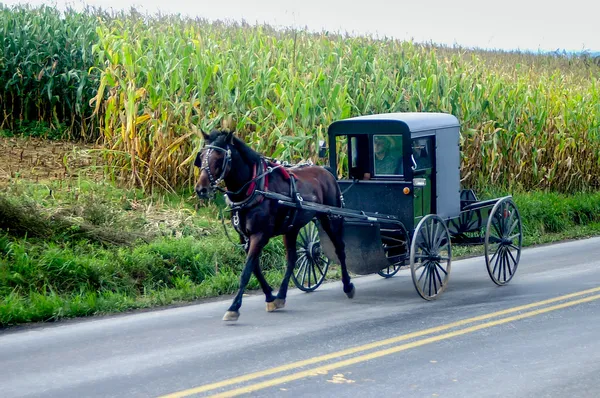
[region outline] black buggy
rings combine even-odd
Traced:
[[[429,300],[438,297],[448,285],[452,254],[452,245],[484,245],[486,266],[490,277],[495,284],[504,285],[512,279],[519,263],[522,244],[522,226],[518,209],[510,196],[479,202],[473,190],[461,189],[460,174],[460,125],[456,117],[442,113],[392,113],[363,116],[337,121],[331,124],[328,131],[329,149],[329,166],[343,175],[338,183],[343,193],[344,208],[336,208],[304,202],[301,206],[344,219],[344,237],[348,270],[359,275],[377,273],[383,277],[391,277],[404,267],[410,267],[413,282],[420,297]],[[297,287],[305,291],[313,291],[323,282],[331,261],[338,262],[331,242],[315,220],[301,230],[297,242],[298,258],[292,279]],[[281,204],[298,207],[298,202],[279,200]]]

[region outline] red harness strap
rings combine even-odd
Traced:
[[[290,174],[285,167],[281,166],[283,167],[278,167],[278,170],[282,173],[285,180],[290,180],[291,178]],[[278,166],[278,165],[272,162],[269,162],[268,165],[272,167],[274,167]]]
[[[253,193],[256,187],[256,180],[252,181],[248,188],[246,195],[249,196]],[[256,164],[254,164],[253,174],[252,178],[253,180],[256,176]]]

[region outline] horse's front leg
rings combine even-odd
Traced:
[[[267,303],[267,311],[273,311],[280,308],[284,309],[289,282],[297,260],[296,244],[298,233],[298,231],[292,231],[283,237],[284,244],[286,249],[287,265],[286,271],[276,298],[272,303]]]
[[[243,294],[255,267],[258,267],[259,257],[262,250],[268,241],[268,240],[262,232],[254,234],[249,237],[249,245],[245,265],[240,278],[240,284],[238,292],[228,310],[225,314],[223,318],[224,321],[237,321],[239,317],[239,308],[241,307]]]

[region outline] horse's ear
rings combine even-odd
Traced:
[[[208,141],[209,137],[209,135],[205,133],[201,128],[200,130],[202,135],[205,141]]]
[[[231,131],[227,133],[226,140],[227,144],[232,145],[233,145],[233,142],[234,130],[231,130]]]

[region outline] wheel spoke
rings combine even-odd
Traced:
[[[506,250],[504,250],[503,255],[503,281],[506,281],[507,277],[506,276],[506,271],[508,258],[507,257]]]
[[[304,272],[302,278],[301,285],[304,286],[309,265],[309,263],[308,258],[305,258],[304,261]]]
[[[518,252],[520,252],[521,249],[513,244],[509,244],[508,246],[514,249]]]
[[[443,288],[443,282],[441,276],[438,271],[438,268],[436,268],[440,265],[436,263],[434,268],[433,270],[439,282],[440,289]],[[437,295],[437,290],[436,293]]]
[[[425,242],[418,241],[418,249],[419,249],[428,255],[429,255],[430,252],[430,248],[426,246],[422,246],[425,245]]]
[[[500,248],[502,252],[501,254],[498,258],[500,259],[500,266],[498,269],[498,275],[497,279],[500,280],[501,280],[501,276],[502,270],[504,266],[504,246]]]
[[[422,240],[417,241],[421,244],[423,244],[427,247],[428,232],[428,228],[427,224],[424,224],[424,227],[419,230],[419,234],[422,235]]]
[[[512,224],[508,230],[506,234],[508,235],[512,234],[515,229],[519,224],[519,219],[516,219]]]
[[[431,296],[432,279],[432,276],[430,271],[430,267],[427,268],[427,273],[429,281],[429,296]]]
[[[305,236],[305,228],[301,228],[298,235],[298,240],[301,245],[301,246],[305,247],[308,246],[308,241]]]
[[[502,228],[499,225],[499,224],[501,221],[496,218],[493,220],[497,222],[493,222],[492,225],[493,226],[495,231],[498,238],[501,238],[503,235],[500,229]]]
[[[511,262],[509,258],[510,257],[512,257],[512,255],[509,250],[506,250],[507,267],[509,279],[513,274],[513,270]],[[513,259],[514,261],[514,258]]]
[[[492,263],[498,254],[501,247],[501,245],[499,245],[498,248],[497,248],[489,262]],[[497,260],[496,258],[496,262],[497,264]]]
[[[437,263],[436,266],[438,268],[443,272],[444,272],[445,275],[448,275],[446,270],[440,265],[442,264]]]
[[[315,262],[313,262],[311,268],[313,274],[315,285],[318,281],[318,279],[316,273],[315,266]]]
[[[423,266],[423,271],[421,273],[420,278],[419,276],[418,281],[420,281],[427,269],[427,266],[428,262],[424,265]]]
[[[519,234],[516,234],[509,237],[508,240],[513,241],[515,239],[516,239],[521,236],[520,232]]]
[[[431,268],[430,270],[430,274],[433,280],[434,294],[437,294],[438,289],[437,286],[437,282],[435,272],[434,273],[435,268]]]
[[[299,263],[300,265],[295,273],[296,278],[298,278],[298,276],[305,266],[303,259],[307,256],[303,255],[298,258],[296,262],[297,266]]]
[[[309,231],[310,233],[310,237],[312,241],[312,242],[316,242],[318,239],[318,230],[316,226],[312,223],[311,222]]]
[[[509,212],[508,208],[508,204],[507,202],[503,204],[502,208],[502,212],[501,213],[500,212],[502,224],[501,222],[502,237],[503,235],[504,237],[508,226],[508,218],[504,214]]]
[[[437,248],[437,239],[438,223],[433,222],[432,225],[432,227],[430,233],[430,247],[432,250],[436,250],[434,249]]]
[[[516,264],[517,266],[517,261],[514,257],[511,251],[507,249],[508,250],[506,250],[508,254],[511,258],[515,266]],[[512,273],[511,274],[512,276]]]
[[[495,264],[494,262],[494,267],[492,272],[495,276],[496,268],[497,270],[499,260],[501,256],[497,256],[501,251],[502,249],[502,245],[494,255],[494,257],[496,257]],[[492,258],[493,260],[493,257]]]
[[[442,248],[440,247],[444,247],[447,245],[447,241],[446,244],[442,245],[442,243],[446,237],[445,230],[446,229],[442,226],[437,237],[436,238],[434,249],[435,250]],[[440,225],[439,222],[438,225]]]
[[[325,274],[323,270],[319,263],[322,261],[324,261],[320,258],[315,261],[314,264],[316,268],[317,268],[322,278]]]

